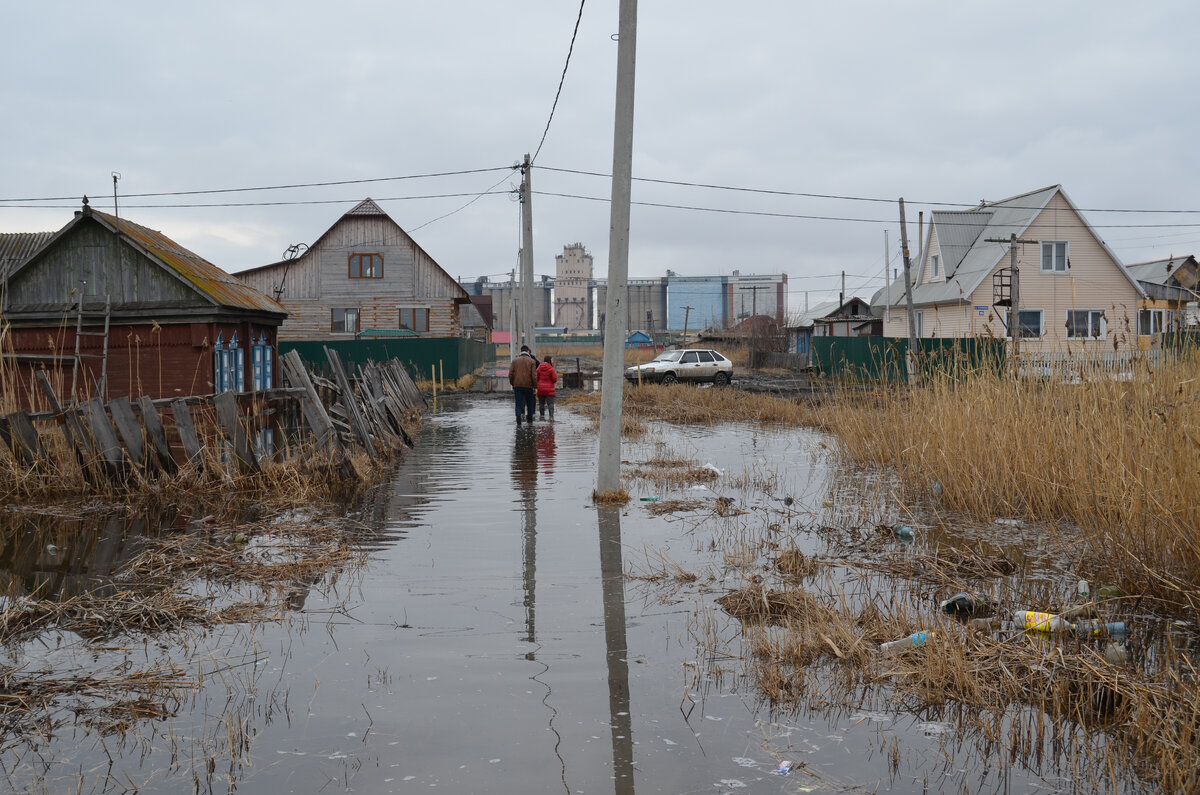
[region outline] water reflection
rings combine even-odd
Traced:
[[[631,721],[624,585],[621,538],[620,509],[613,506],[599,506],[598,511],[599,540],[608,680],[610,721],[612,741],[614,792],[618,795],[632,795],[634,791],[632,725]]]

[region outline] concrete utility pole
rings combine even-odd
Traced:
[[[902,196],[899,201],[900,226],[903,257],[908,324],[909,348],[906,360],[908,380],[909,385],[915,384],[918,372],[917,349],[917,340],[914,304],[912,296],[911,265],[906,228],[904,202]]]
[[[984,242],[1009,243],[1011,280],[1009,325],[1009,332],[1012,339],[1012,351],[1014,376],[1019,376],[1019,360],[1021,331],[1020,316],[1019,269],[1017,262],[1017,244],[1033,244],[1039,241],[1018,239],[1015,233],[1010,233],[1010,238],[987,238]]]
[[[689,305],[683,307],[685,310],[685,321],[683,329],[683,339],[685,345],[686,343],[688,326],[690,311],[695,308]]]
[[[525,154],[522,167],[523,179],[521,191],[522,215],[521,280],[522,284],[521,321],[523,344],[528,345],[536,358],[536,339],[533,312],[533,283],[534,277],[533,254],[533,231],[531,177],[531,163],[529,154]]]
[[[597,491],[602,494],[620,490],[621,433],[624,380],[624,343],[628,322],[627,283],[631,194],[636,51],[637,0],[619,0],[618,62],[615,108],[609,255],[608,289],[606,299],[606,329],[604,344]]]
[[[885,289],[884,293],[885,299],[885,326],[890,323],[891,283],[889,269],[889,245],[888,230],[884,229],[884,271]]]

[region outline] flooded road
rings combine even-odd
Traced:
[[[66,728],[34,735],[7,751],[4,772],[13,790],[60,792],[236,792],[666,793],[998,790],[1059,790],[1070,782],[1010,766],[994,768],[938,718],[885,711],[873,697],[785,715],[772,712],[729,649],[739,650],[740,623],[711,607],[714,596],[745,584],[747,571],[737,563],[739,535],[751,524],[805,527],[832,487],[816,433],[804,430],[765,431],[745,426],[657,429],[623,448],[633,500],[621,508],[597,508],[591,501],[597,454],[596,434],[586,420],[560,405],[556,421],[515,428],[508,400],[465,398],[442,402],[391,482],[355,518],[366,561],[335,578],[297,587],[287,620],[228,626],[94,649],[69,636],[9,650],[10,660],[36,666],[84,649],[91,669],[177,664],[182,650],[199,685],[166,713],[126,731]],[[709,482],[666,486],[652,477],[661,458],[689,461],[720,475]],[[687,499],[697,510],[656,515],[644,497]],[[729,519],[720,496],[743,509]],[[794,764],[790,775],[775,774],[784,760]]]

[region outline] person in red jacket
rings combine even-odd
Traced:
[[[542,363],[538,366],[536,372],[537,380],[536,393],[538,402],[540,418],[545,419],[548,407],[550,420],[554,420],[555,387],[557,379],[557,374],[552,362],[552,357],[546,356]]]

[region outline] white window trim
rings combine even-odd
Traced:
[[[1027,313],[1038,312],[1039,318],[1038,335],[1026,337],[1022,335],[1021,339],[1042,339],[1045,335],[1045,310],[1041,308],[1021,308],[1020,313]],[[1012,340],[1012,314],[1010,308],[1007,313],[1009,324],[1006,330],[1006,335],[1005,339]]]
[[[1137,333],[1139,337],[1150,337],[1163,334],[1166,323],[1166,310],[1162,308],[1143,308],[1138,310],[1137,321]],[[1158,316],[1157,322],[1152,322],[1152,331],[1145,335],[1142,331],[1141,317],[1143,312]]]
[[[915,322],[915,336],[919,338],[923,336],[924,328],[924,310],[914,310]]]
[[[1070,243],[1066,240],[1042,240],[1039,249],[1039,264],[1040,272],[1046,274],[1065,274],[1069,272],[1070,252]],[[1047,246],[1056,246],[1061,243],[1064,247],[1064,255],[1061,268],[1057,267],[1058,263],[1056,261],[1050,269],[1045,266],[1045,250]]]
[[[930,280],[939,280],[941,275],[941,263],[940,254],[930,254]]]
[[[1065,316],[1066,338],[1070,340],[1101,340],[1106,339],[1107,333],[1107,323],[1105,310],[1096,308],[1074,308],[1066,310]],[[1071,331],[1070,316],[1072,312],[1085,312],[1089,314],[1089,328],[1090,326],[1090,315],[1093,313],[1099,313],[1099,336],[1093,336],[1089,334],[1082,336],[1072,336]]]

